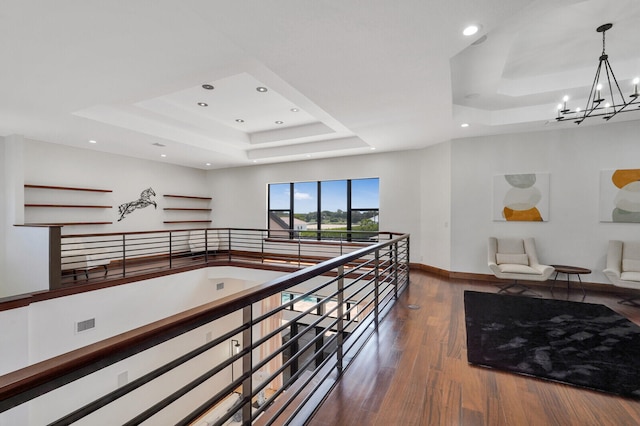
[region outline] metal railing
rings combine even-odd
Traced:
[[[46,423],[53,425],[80,424],[116,424],[136,425],[146,422],[185,425],[220,425],[231,419],[239,420],[240,424],[280,424],[299,423],[310,417],[325,395],[359,351],[399,294],[409,284],[409,235],[395,235],[387,241],[358,248],[350,252],[169,318],[0,377],[0,413],[21,410],[41,413],[47,407]],[[115,390],[100,391],[90,383],[103,383],[105,371],[111,368],[126,369],[142,362],[145,371]],[[239,252],[251,251],[256,239],[250,238]],[[241,238],[232,235],[228,240],[240,245]],[[207,331],[207,341],[203,344],[197,338]],[[281,292],[297,295],[284,301]],[[167,353],[172,353],[171,359],[156,362]],[[84,391],[81,399],[77,394],[80,385]],[[243,236],[246,231],[234,230]]]
[[[60,279],[49,284],[51,289],[112,279],[118,279],[176,269],[200,267],[214,263],[229,262],[259,263],[300,268],[326,260],[393,237],[394,233],[380,233],[349,231],[305,231],[305,235],[317,235],[312,237],[303,237],[299,231],[295,231],[225,228],[206,228],[204,229],[151,231],[138,232],[66,235],[60,236]]]

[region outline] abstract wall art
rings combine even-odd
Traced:
[[[507,174],[494,176],[493,195],[493,221],[536,221],[540,222],[549,220],[549,184],[550,178],[549,173],[528,173],[524,174]]]
[[[640,223],[640,169],[619,169],[615,170],[602,170],[600,177],[600,221],[605,222],[613,222]]]

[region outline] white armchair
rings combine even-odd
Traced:
[[[512,280],[514,281],[501,287],[499,293],[505,292],[510,293],[508,290],[514,287],[518,287],[522,290],[516,293],[518,294],[523,293],[531,289],[517,282],[520,280],[531,281],[545,281],[550,277],[554,270],[553,266],[543,265],[539,263],[533,238],[500,238],[490,237],[488,243],[488,264],[491,271],[498,278]]]
[[[189,234],[188,242],[191,253],[204,253],[205,251],[212,252],[217,251],[219,247],[220,242],[218,234],[216,230],[207,230],[205,236],[205,230],[197,230],[193,231],[190,231]]]
[[[640,290],[640,241],[625,242],[617,240],[611,240],[609,244],[607,255],[606,268],[603,272],[613,285],[624,288]],[[634,300],[640,298],[640,295],[630,295],[617,303],[624,303],[639,307],[640,305]]]
[[[77,271],[83,271],[88,281],[89,277],[89,270],[95,268],[102,266],[104,269],[104,275],[106,278],[108,271],[108,266],[110,262],[108,255],[104,253],[104,249],[97,247],[87,247],[81,239],[70,238],[65,240],[61,250],[61,271],[72,271],[74,280],[77,280]]]

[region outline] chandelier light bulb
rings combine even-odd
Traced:
[[[633,79],[634,89],[633,94],[630,96],[633,98],[637,98],[639,94],[638,93],[638,85],[640,82],[640,78],[637,77]]]

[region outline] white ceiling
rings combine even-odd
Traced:
[[[623,90],[630,90],[630,79],[640,75],[640,0],[403,0],[399,3],[386,0],[261,0],[224,2],[208,0],[143,0],[131,1],[69,0],[45,1],[3,0],[0,13],[0,135],[20,134],[33,139],[206,169],[419,148],[456,138],[497,133],[543,130],[576,124],[555,122],[556,106],[565,93],[582,104],[592,82],[601,48],[601,36],[594,28],[611,21],[615,26],[607,33],[607,53]],[[482,31],[471,37],[462,36],[464,26],[480,23]],[[631,113],[615,116],[614,120],[639,119]],[[581,125],[603,124],[603,120],[591,119]],[[202,84],[214,85],[214,90],[203,89]]]

